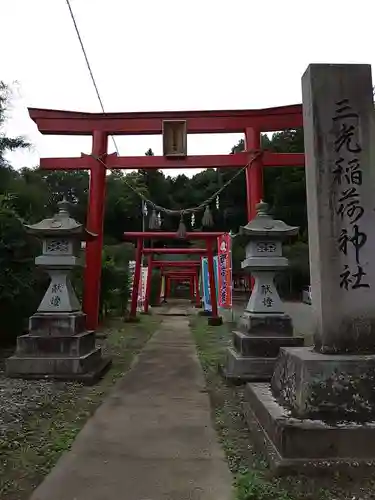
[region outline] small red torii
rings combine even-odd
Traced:
[[[198,288],[199,286],[197,271],[191,272],[181,270],[178,272],[168,271],[164,271],[163,274],[166,280],[164,300],[169,296],[170,282],[174,280],[177,281],[185,281],[185,280],[189,281],[190,295],[190,299],[193,304],[195,297],[196,301],[196,307],[201,307],[201,301],[199,293],[196,295],[196,283],[198,283]]]
[[[134,239],[137,240],[135,269],[131,301],[131,306],[129,319],[133,321],[136,317],[136,310],[141,270],[142,257],[144,253],[148,255],[148,270],[146,286],[146,294],[144,306],[144,312],[148,312],[151,282],[152,269],[160,264],[161,261],[152,259],[154,254],[177,254],[196,255],[207,256],[210,290],[210,294],[212,306],[212,311],[211,316],[208,320],[211,325],[220,325],[222,321],[218,314],[218,307],[216,297],[216,287],[214,273],[214,243],[224,232],[208,232],[196,231],[186,233],[186,241],[193,239],[204,240],[206,244],[206,248],[144,248],[144,240],[179,239],[177,233],[160,231],[152,232],[148,232],[124,232],[124,240]]]
[[[170,277],[172,273],[177,274],[178,277],[182,273],[188,273],[193,274],[193,283],[191,283],[192,290],[191,291],[191,296],[195,295],[196,307],[200,308],[201,304],[201,300],[199,286],[199,277],[201,265],[201,260],[168,261],[164,260],[153,260],[153,266],[160,269],[162,276]],[[166,279],[165,288],[164,299],[169,296],[170,284],[168,279]]]
[[[83,309],[87,316],[87,329],[94,330],[98,327],[101,264],[106,176],[106,169],[151,169],[232,168],[245,167],[250,158],[251,152],[260,150],[260,133],[303,127],[302,104],[255,110],[193,111],[146,112],[124,113],[91,113],[45,109],[29,108],[29,114],[42,134],[57,135],[92,135],[92,155],[83,155],[77,158],[40,158],[40,168],[47,170],[90,170],[89,203],[87,211],[87,228],[98,235],[96,240],[86,244],[86,265],[84,279],[84,290]],[[188,156],[172,159],[164,156],[122,157],[108,153],[108,135],[154,135],[163,133],[163,123],[168,120],[173,121],[183,120],[186,124],[186,133],[191,134],[218,133],[244,133],[246,152],[233,155],[220,155]],[[255,206],[263,197],[263,167],[304,166],[304,155],[296,153],[273,153],[265,151],[262,156],[257,158],[251,167],[246,167],[247,215],[250,221],[255,215]]]

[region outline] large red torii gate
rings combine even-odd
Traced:
[[[84,293],[83,308],[87,316],[87,328],[94,330],[98,327],[99,300],[101,269],[101,257],[103,241],[103,228],[106,169],[150,169],[233,168],[244,167],[249,161],[252,151],[260,149],[260,132],[269,132],[302,127],[302,107],[301,104],[257,110],[193,111],[142,112],[130,113],[91,113],[29,108],[29,114],[42,134],[57,135],[92,135],[92,155],[83,154],[76,158],[41,158],[39,168],[49,170],[90,170],[89,204],[87,212],[87,228],[98,235],[97,239],[86,244],[86,264],[84,280]],[[188,134],[219,133],[245,133],[246,152],[233,155],[217,155],[189,156],[179,159],[154,156],[134,157],[121,157],[107,152],[109,135],[150,135],[161,134],[165,120],[185,120]],[[275,166],[304,166],[304,154],[273,153],[265,151],[262,156],[257,158],[251,167],[246,168],[247,214],[250,221],[255,215],[255,206],[263,197],[262,167]]]

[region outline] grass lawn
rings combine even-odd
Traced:
[[[310,478],[300,475],[277,478],[272,476],[263,457],[257,453],[252,444],[251,437],[242,414],[243,387],[239,386],[232,386],[224,382],[217,369],[218,365],[223,359],[224,351],[230,340],[230,335],[227,324],[220,327],[211,327],[207,325],[207,319],[196,316],[191,319],[191,328],[197,347],[199,357],[205,374],[208,393],[210,397],[213,417],[220,440],[225,451],[229,467],[234,476],[236,500],[366,500],[375,499],[375,479],[353,481],[336,473],[326,477]]]
[[[64,383],[40,381],[12,381],[2,376],[0,382],[0,405],[2,404],[1,393],[6,384],[10,385],[9,393],[12,400],[12,408],[23,408],[19,412],[15,411],[8,423],[3,419],[0,436],[0,500],[27,500],[35,488],[55,464],[63,452],[68,450],[78,433],[112,388],[115,383],[129,368],[133,360],[157,328],[161,320],[160,316],[142,316],[140,324],[125,324],[120,320],[112,320],[104,331],[108,334],[108,338],[100,342],[105,354],[110,356],[113,362],[112,367],[97,385],[89,387],[76,383]],[[30,405],[26,404],[30,397]]]

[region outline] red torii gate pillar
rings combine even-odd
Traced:
[[[247,208],[247,216],[249,222],[256,216],[256,206],[264,197],[263,174],[263,170],[262,157],[260,156],[254,160],[253,164],[247,167],[245,172],[246,176]],[[256,151],[261,150],[261,134],[259,130],[255,128],[245,128],[245,149],[248,151]],[[254,278],[250,275],[248,276],[249,284],[249,290],[252,291],[254,284]]]
[[[254,160],[253,164],[246,168],[246,180],[247,202],[247,213],[248,221],[252,220],[256,215],[256,205],[264,198],[263,177],[263,172],[262,157],[260,156]],[[261,151],[261,136],[260,131],[254,128],[246,128],[245,133],[245,149],[248,151]]]
[[[108,135],[101,131],[94,130],[93,135],[92,154],[96,157],[100,157],[102,161],[94,160],[95,163],[90,170],[89,196],[87,214],[87,228],[92,232],[98,235],[96,239],[86,243],[86,262],[84,273],[83,310],[87,313],[86,322],[87,330],[96,330],[98,325],[99,315],[100,288],[102,264],[103,228],[105,200],[106,178],[106,162],[108,142]]]

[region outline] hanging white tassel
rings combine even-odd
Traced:
[[[202,225],[205,227],[209,227],[213,226],[213,220],[212,215],[210,209],[208,205],[206,205],[204,213],[202,219]]]
[[[186,238],[186,234],[187,232],[185,224],[183,219],[183,215],[181,213],[181,217],[178,230],[177,233],[177,237],[181,239],[185,239]]]
[[[158,229],[158,224],[157,215],[155,210],[153,210],[149,220],[149,229],[151,230]]]

